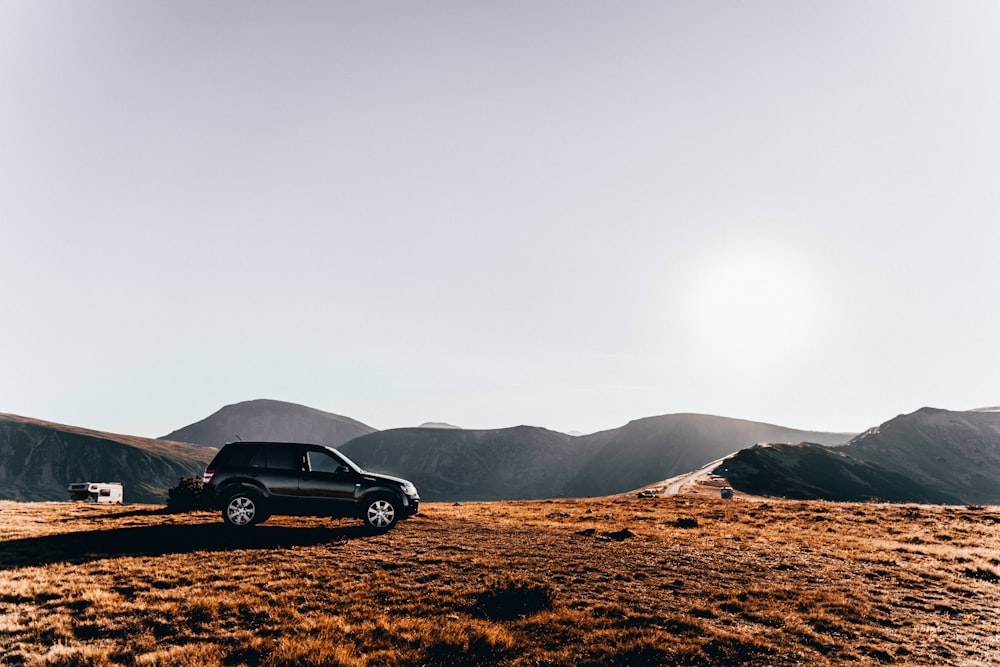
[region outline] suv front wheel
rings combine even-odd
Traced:
[[[366,501],[363,506],[365,507],[362,517],[366,526],[371,529],[376,531],[383,532],[389,530],[396,523],[399,513],[398,505],[397,501],[383,496]]]
[[[260,499],[255,495],[248,493],[238,493],[231,496],[225,505],[222,512],[225,523],[230,526],[237,527],[249,527],[265,518]]]

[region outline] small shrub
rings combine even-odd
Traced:
[[[189,478],[181,477],[177,486],[168,489],[167,509],[172,512],[185,512],[203,509],[207,509],[207,503],[202,493],[203,487],[202,480],[195,478]]]
[[[674,520],[674,526],[678,528],[696,528],[699,524],[697,519],[693,518],[686,517],[682,517]]]
[[[477,595],[474,609],[480,616],[494,620],[511,620],[553,608],[553,591],[551,586],[523,580],[504,579],[493,582],[483,591]]]

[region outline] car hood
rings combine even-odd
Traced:
[[[366,477],[374,480],[389,481],[400,485],[405,484],[413,484],[410,481],[402,478],[389,475],[362,470],[361,474]]]

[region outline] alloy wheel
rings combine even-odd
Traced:
[[[394,523],[396,511],[392,503],[385,499],[381,499],[369,504],[367,511],[367,521],[373,528],[384,529],[389,527]]]
[[[257,509],[253,499],[246,496],[236,496],[229,501],[227,508],[227,517],[230,523],[237,526],[246,526],[253,522],[256,515]]]

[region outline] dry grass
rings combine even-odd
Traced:
[[[115,508],[55,503],[0,503],[0,665],[380,666],[391,665],[810,665],[873,664],[984,665],[1000,663],[1000,508],[732,501],[680,497],[663,499],[621,499],[425,505],[420,515],[382,536],[366,535],[355,523],[277,517],[245,534],[232,535],[214,514],[165,515],[144,507]]]

